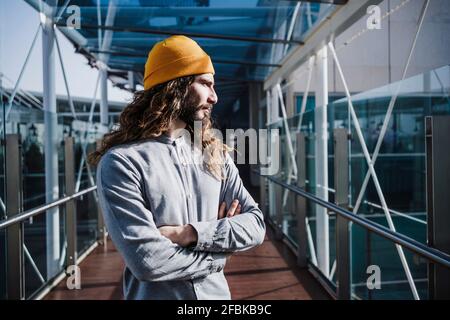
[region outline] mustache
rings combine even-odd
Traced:
[[[212,110],[213,106],[212,104],[205,104],[198,106],[197,109],[198,110],[205,108],[210,108],[208,109]]]
[[[206,118],[210,118],[212,111],[213,105],[208,103],[197,105],[193,103],[187,105],[183,108],[182,109],[179,114],[179,118],[189,125],[193,125],[194,122],[196,118],[196,115],[197,111],[207,108],[209,109],[210,113],[204,117]]]

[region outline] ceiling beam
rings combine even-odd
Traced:
[[[251,66],[270,67],[281,67],[281,64],[260,63],[252,61],[233,60],[213,59],[213,63],[226,64],[230,64],[247,65]],[[128,52],[120,51],[104,50],[90,49],[89,52],[94,53],[104,54],[108,54],[114,56],[134,57],[146,59],[148,55],[141,53]]]
[[[330,4],[339,5],[343,5],[347,4],[348,0],[303,0],[305,1],[299,0],[289,0],[287,1],[297,2],[301,1],[304,2],[319,3]]]
[[[83,29],[108,30],[116,32],[124,32],[141,33],[148,34],[173,35],[184,35],[189,37],[204,38],[209,38],[223,40],[241,41],[263,43],[291,44],[303,45],[303,41],[295,40],[273,39],[267,38],[249,37],[230,35],[211,34],[205,33],[189,32],[177,30],[161,30],[146,28],[140,28],[121,26],[109,26],[89,24],[82,24],[81,27]],[[56,24],[59,26],[67,26],[63,23],[60,22]]]
[[[152,18],[157,17],[240,17],[263,18],[267,18],[268,15],[275,14],[277,10],[284,9],[290,9],[290,6],[255,7],[175,7],[153,7],[137,6],[133,7],[125,6],[122,7],[118,6],[119,16],[126,18],[134,15],[135,16]],[[91,7],[81,6],[81,15],[94,16],[96,17],[97,13],[97,7]],[[108,11],[106,6],[101,7],[102,16]]]

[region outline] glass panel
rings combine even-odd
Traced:
[[[380,191],[376,187],[371,177],[365,190],[361,190],[368,168],[352,121],[352,135],[350,161],[350,180],[351,202],[356,207],[358,197],[361,192],[361,204],[357,213],[381,225],[388,227],[386,214],[381,205],[380,196],[381,191],[387,205],[389,214],[397,231],[425,244],[426,240],[426,189],[424,118],[429,115],[450,114],[450,101],[447,96],[450,83],[448,75],[450,68],[446,66],[422,75],[415,76],[404,81],[356,95],[352,99],[365,141],[370,153],[375,149],[391,97],[396,88],[400,89],[375,165],[375,169],[380,185]],[[357,228],[353,232],[354,283],[358,284],[364,275],[359,260],[375,258],[391,271],[385,274],[394,285],[389,287],[388,293],[378,292],[376,298],[410,298],[407,288],[407,284],[399,282],[404,278],[404,271],[399,261],[398,254],[393,245],[387,247],[386,240],[376,241],[369,239],[378,237],[368,235]],[[334,103],[335,110],[348,110],[346,98]],[[415,273],[426,276],[426,264],[420,264],[414,267]],[[355,291],[357,296],[370,299],[375,292],[367,292],[364,288],[363,293]],[[420,296],[426,297],[425,287],[422,280]],[[428,89],[423,89],[424,77],[428,83]],[[361,249],[363,241],[368,243]]]
[[[399,92],[385,136],[381,145],[380,152],[375,168],[382,192],[387,203],[396,231],[426,244],[425,154],[424,119],[427,115],[450,114],[449,90],[450,86],[450,67],[446,66],[390,85],[368,91],[352,96],[352,100],[367,148],[373,155],[391,97],[398,87]],[[392,285],[386,294],[378,294],[377,297],[410,298],[403,282],[404,273],[394,245],[390,243],[391,249],[386,249],[389,243],[385,240],[372,240],[376,236],[363,234],[356,228],[352,233],[352,243],[354,287],[355,298],[370,298],[368,293],[359,289],[365,270],[361,269],[361,260],[380,259],[386,270],[390,270],[388,280]],[[330,135],[328,142],[328,155],[329,201],[334,202],[334,147],[332,141],[332,129],[341,127],[351,130],[349,184],[349,204],[355,207],[368,167],[356,132],[354,123],[350,116],[347,99],[334,95],[327,109]],[[306,191],[315,194],[320,187],[315,181],[315,125],[314,121],[315,109],[310,108],[303,114],[301,129],[306,136]],[[385,212],[382,207],[378,192],[371,177],[362,193],[361,202],[357,213],[381,225],[388,226]],[[284,211],[283,230],[288,237],[297,243],[295,210],[292,204],[292,198],[288,197]],[[281,140],[282,167],[279,177],[287,182],[289,163],[289,151],[283,122],[280,121],[270,127],[280,126]],[[333,267],[335,259],[335,216],[331,215],[329,222],[329,233],[331,281],[335,282],[335,271]],[[308,215],[311,237],[310,241],[315,246],[317,229],[316,222],[316,206],[308,201]],[[295,146],[295,133],[301,116],[297,115],[288,119],[293,145]],[[413,273],[426,276],[426,264],[417,264],[413,269]],[[421,279],[419,293],[421,297],[426,297],[426,284]],[[297,100],[297,108],[301,99],[299,94]],[[290,183],[296,183],[293,178]]]
[[[0,251],[1,249],[0,256],[0,299],[2,300],[6,299],[7,295],[6,290],[7,272],[6,265],[6,232],[3,228],[1,231],[0,229]]]
[[[2,228],[0,231],[0,299],[6,299],[6,283],[7,279],[6,260],[6,231]],[[5,144],[0,145],[0,221],[6,218],[6,212],[5,203],[6,199],[5,188]],[[6,99],[3,94],[3,87],[2,78],[0,75],[0,132],[1,130],[0,138],[3,142],[5,138],[5,128],[4,124],[5,108],[4,98]]]
[[[394,243],[368,231],[359,226],[354,224],[352,227],[352,253],[351,257],[352,273],[352,299],[412,299],[414,298],[403,267],[399,257],[397,249]],[[406,259],[409,268],[420,299],[428,299],[427,260],[407,250],[403,249]],[[374,287],[376,278],[379,273],[380,279],[379,286]]]
[[[97,239],[97,223],[98,219],[96,201],[94,194],[92,192],[81,197],[76,201],[77,219],[77,251],[79,255],[89,248]],[[96,140],[101,137],[98,131],[98,126],[93,126],[88,131],[82,130],[74,131],[75,137],[75,177],[77,182],[75,186],[79,186],[77,190],[80,191],[90,187],[95,183],[95,169],[87,165],[83,158],[83,148],[85,148],[85,154],[88,155],[91,151],[95,150]]]
[[[44,137],[44,112],[38,112],[34,121],[30,123],[22,118],[19,126],[19,130],[21,134],[22,144],[23,167],[22,168],[24,210],[28,210],[46,203],[46,193]],[[25,276],[26,297],[28,297],[35,291],[42,286],[47,278],[47,233],[46,226],[47,218],[45,213],[34,217],[24,223]]]
[[[65,256],[65,229],[64,206],[50,210],[45,213],[36,216],[24,223],[25,276],[26,298],[30,297],[41,288],[49,280],[58,274],[63,268]],[[64,195],[64,125],[58,122],[58,116],[53,113],[48,113],[49,121],[55,124],[54,133],[56,150],[51,153],[56,159],[58,170],[57,182],[58,192],[52,198],[46,194],[45,163],[46,154],[44,148],[45,135],[44,112],[39,111],[36,117],[30,122],[23,120],[17,125],[22,138],[24,205],[25,211],[56,200]],[[53,250],[54,254],[51,262],[48,255]]]

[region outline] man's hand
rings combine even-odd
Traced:
[[[226,217],[232,217],[235,215],[240,214],[241,210],[241,205],[240,205],[238,200],[236,198],[232,203],[226,214]],[[218,217],[218,219],[221,219],[225,217],[225,215],[226,203],[224,202],[223,201],[219,208]]]
[[[197,243],[198,236],[196,230],[189,224],[178,226],[163,226],[158,228],[161,234],[172,241],[172,242],[177,244],[183,247],[187,247]]]
[[[161,234],[162,235],[169,239],[174,243],[179,245],[183,247],[187,247],[193,245],[197,243],[198,237],[196,230],[189,224],[178,226],[163,226],[158,228]],[[224,202],[220,205],[218,215],[218,219],[221,219],[225,217],[232,217],[236,215],[241,213],[241,206],[236,198],[228,210],[225,215],[226,203]]]

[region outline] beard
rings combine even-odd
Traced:
[[[199,105],[199,103],[198,98],[194,97],[195,98],[188,99],[186,103],[182,108],[179,115],[179,119],[185,122],[187,126],[192,128],[194,126],[194,122],[196,121],[200,121],[204,122],[210,120],[210,112],[201,119],[199,118],[198,113],[201,109],[206,108],[212,109],[212,105],[210,104],[205,104]]]

